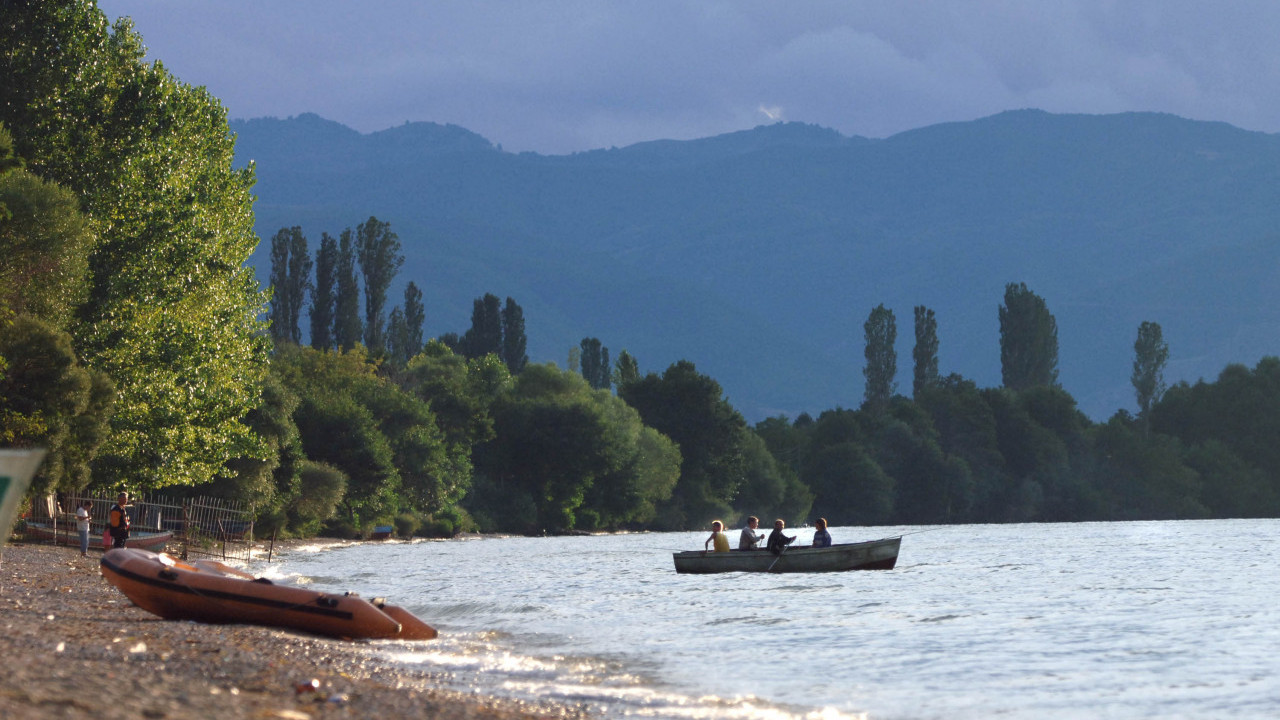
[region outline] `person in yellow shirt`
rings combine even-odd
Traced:
[[[704,543],[704,551],[714,543],[714,552],[728,552],[730,548],[728,537],[724,532],[724,525],[719,519],[712,522],[712,533]]]

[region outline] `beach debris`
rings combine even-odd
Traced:
[[[305,682],[296,684],[295,689],[296,694],[300,694],[308,692],[318,692],[320,685],[320,680],[313,678]]]

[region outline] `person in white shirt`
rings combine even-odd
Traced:
[[[759,522],[758,518],[754,516],[750,516],[747,520],[747,524],[741,532],[738,548],[740,550],[750,550],[757,549],[760,541],[764,539],[764,534],[756,532]]]
[[[84,500],[76,511],[76,517],[77,529],[79,534],[81,555],[86,557],[89,544],[89,537],[90,531],[92,502],[89,500]]]

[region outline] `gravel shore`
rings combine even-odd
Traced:
[[[99,574],[100,552],[82,558],[76,548],[11,543],[0,550],[0,651],[5,669],[0,675],[0,718],[92,718],[96,720],[147,718],[280,718],[291,720],[314,718],[421,718],[494,720],[588,718],[579,708],[480,697],[443,689],[428,671],[392,667],[369,654],[367,643],[334,640],[262,627],[166,621],[139,609]]]

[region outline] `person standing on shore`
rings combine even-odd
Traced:
[[[86,557],[89,544],[89,538],[90,530],[92,501],[88,500],[84,500],[76,511],[76,516],[77,530],[79,534],[81,555]]]
[[[129,506],[127,493],[121,492],[118,496],[116,503],[110,508],[108,526],[113,542],[113,548],[124,548],[129,535],[131,517],[128,511]]]
[[[757,549],[760,541],[764,539],[764,534],[756,532],[759,521],[756,516],[750,516],[747,520],[747,525],[743,529],[740,535],[739,545],[738,550],[752,550]]]

